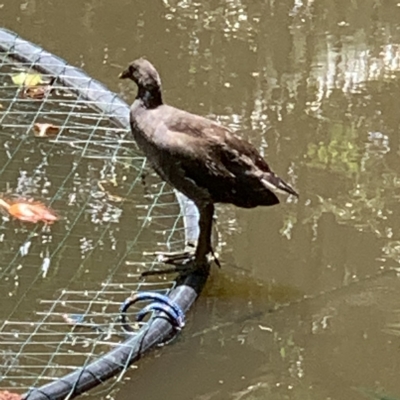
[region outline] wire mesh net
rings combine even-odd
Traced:
[[[58,213],[61,219],[52,225],[30,224],[15,220],[5,213],[0,216],[0,291],[2,295],[2,306],[0,310],[0,388],[21,392],[55,380],[92,362],[126,339],[126,334],[118,321],[118,310],[123,300],[133,292],[150,289],[165,294],[175,286],[174,281],[163,278],[140,279],[140,273],[157,265],[153,256],[143,256],[143,252],[163,249],[174,250],[183,248],[185,239],[181,212],[175,194],[146,169],[144,158],[138,154],[128,137],[128,129],[112,120],[110,116],[97,108],[98,103],[89,100],[63,83],[56,75],[40,74],[41,81],[53,83],[50,91],[45,88],[43,98],[30,98],[15,77],[22,73],[37,75],[37,64],[18,62],[10,52],[0,51],[0,197],[11,201],[17,199],[41,201]],[[35,124],[51,124],[57,127],[57,133],[51,137],[35,137]],[[128,335],[135,335],[144,324],[132,324],[134,331]],[[127,365],[121,365],[121,372],[125,371]]]

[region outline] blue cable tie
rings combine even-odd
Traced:
[[[153,300],[153,303],[151,303],[138,313],[137,318],[138,321],[142,321],[145,315],[149,312],[154,310],[159,311],[166,313],[169,318],[172,322],[175,327],[181,329],[185,326],[185,316],[183,312],[180,307],[169,298],[169,297],[156,292],[139,292],[134,295],[126,299],[123,303],[120,308],[121,318],[121,322],[126,323],[126,316],[125,314],[129,307],[135,303],[141,301]]]
[[[172,308],[165,304],[156,302],[153,302],[144,307],[137,315],[137,321],[141,322],[144,318],[149,312],[157,311],[164,312],[168,317],[168,318],[172,323],[176,329],[181,330],[184,326],[185,325],[184,321],[173,312],[171,313]]]

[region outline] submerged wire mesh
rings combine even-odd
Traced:
[[[156,266],[155,258],[143,256],[143,251],[152,251],[162,248],[172,250],[181,249],[187,240],[197,237],[196,213],[190,203],[175,194],[146,169],[144,158],[138,154],[129,138],[127,124],[128,106],[98,83],[64,62],[8,32],[0,30],[0,190],[2,198],[20,198],[40,200],[59,212],[62,219],[52,226],[34,225],[13,220],[4,214],[0,224],[0,290],[4,298],[0,313],[0,388],[28,393],[28,399],[72,397],[100,383],[117,372],[123,373],[142,352],[167,336],[172,328],[167,321],[153,317],[148,323],[135,325],[128,338],[117,321],[119,305],[132,292],[152,290],[171,295],[186,311],[204,283],[204,278],[190,277],[181,286],[166,278],[140,279],[140,273]],[[56,78],[53,91],[40,100],[25,97],[20,87],[11,78],[22,71],[36,74],[40,70],[44,81]],[[54,138],[36,138],[32,132],[35,123],[51,123],[61,128]],[[65,323],[65,316],[81,322],[73,328]]]

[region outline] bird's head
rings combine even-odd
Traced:
[[[154,66],[147,60],[143,58],[140,58],[130,63],[128,67],[124,71],[120,73],[119,78],[122,79],[130,79],[134,81],[139,87],[149,91],[156,89],[160,90],[161,86],[161,81],[158,73]]]

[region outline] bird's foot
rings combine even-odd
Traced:
[[[147,256],[156,256],[158,261],[166,264],[170,264],[178,266],[183,266],[193,261],[195,257],[195,249],[193,245],[188,244],[183,251],[169,252],[163,252],[159,251],[155,252],[144,252],[143,254]]]
[[[211,262],[215,262],[220,269],[221,265],[216,255],[213,250],[209,252],[203,261],[199,260],[196,260],[195,249],[193,248],[189,249],[189,245],[184,251],[167,253],[162,252],[146,253],[148,255],[155,255],[158,257],[158,261],[161,262],[174,265],[174,268],[164,269],[158,269],[144,272],[140,275],[143,277],[147,276],[160,275],[172,273],[177,273],[181,275],[185,275],[194,272],[200,272],[204,270],[208,270]]]
[[[193,273],[198,273],[204,275],[208,275],[210,264],[210,260],[204,260],[203,262],[199,262],[194,259],[183,264],[175,264],[172,268],[162,269],[156,269],[148,271],[143,272],[140,276],[144,277],[169,274],[173,273],[177,273],[182,277],[189,275]]]

